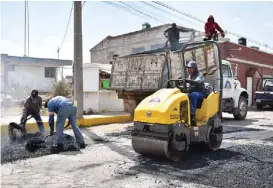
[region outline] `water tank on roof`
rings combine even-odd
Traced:
[[[241,45],[247,46],[247,39],[243,37],[242,37],[238,39],[238,43]]]
[[[151,28],[151,24],[148,23],[148,22],[144,22],[146,23],[142,24],[142,29],[147,29]]]

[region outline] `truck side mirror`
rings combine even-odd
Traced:
[[[237,81],[238,77],[238,65],[236,63],[234,75],[234,79],[236,79]]]

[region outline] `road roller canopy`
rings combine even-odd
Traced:
[[[220,80],[222,78],[221,63],[219,47],[217,43],[212,41],[203,42],[185,43],[180,45],[180,50],[175,51],[163,50],[161,49],[143,52],[137,54],[133,54],[121,57],[115,55],[112,63],[112,67],[110,83],[110,89],[117,91],[137,91],[141,92],[146,91],[155,91],[161,88],[169,79],[186,78],[187,76],[186,66],[188,62],[192,60],[196,61],[199,70],[203,73],[210,84],[220,89],[222,84],[219,82],[215,83],[216,80]]]

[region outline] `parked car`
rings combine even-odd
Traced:
[[[262,107],[268,106],[272,108],[273,108],[273,77],[263,77],[258,81],[256,90],[255,95],[256,106],[258,110],[262,110],[264,108]]]

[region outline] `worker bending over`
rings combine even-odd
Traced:
[[[218,23],[214,21],[214,17],[211,15],[210,15],[205,24],[205,34],[206,38],[203,40],[212,40],[210,39],[216,40],[217,37],[218,39],[217,29],[220,32],[222,37],[225,37],[224,31],[222,29],[218,24]]]
[[[193,31],[193,29],[189,29],[182,27],[178,27],[177,28],[176,23],[173,23],[171,27],[170,27],[166,30],[164,31],[164,35],[168,40],[169,42],[171,47],[171,51],[174,51],[178,50],[179,46],[180,32],[189,32]]]
[[[27,118],[29,115],[33,116],[36,121],[37,124],[41,133],[45,133],[44,126],[40,115],[40,111],[42,106],[42,98],[37,94],[39,94],[38,90],[32,90],[31,95],[28,97],[24,103],[24,107],[23,112],[21,119],[21,124],[24,131],[25,132],[26,132],[26,128],[25,128],[27,120]]]
[[[64,126],[66,119],[68,119],[72,127],[76,141],[80,148],[85,148],[85,142],[82,134],[80,130],[76,124],[76,117],[77,109],[70,100],[62,96],[56,96],[46,101],[44,107],[49,109],[48,110],[49,114],[49,119],[50,135],[54,135],[54,113],[58,114],[57,115],[56,128],[56,133],[57,139],[53,146],[53,149],[60,150],[64,149],[63,148],[63,136]]]
[[[189,75],[190,85],[191,85],[189,93],[190,107],[191,121],[194,126],[196,124],[195,115],[197,104],[198,100],[204,99],[206,95],[205,94],[205,87],[204,78],[203,74],[199,71],[197,65],[195,61],[190,61],[187,66],[188,71]]]

